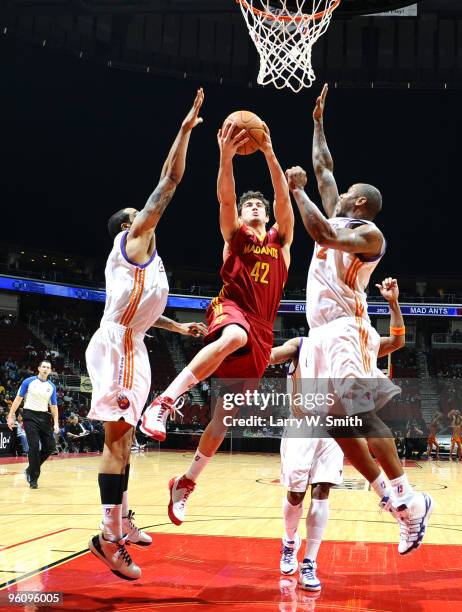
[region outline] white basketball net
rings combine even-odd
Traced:
[[[316,78],[311,63],[312,47],[329,26],[333,11],[340,4],[340,0],[296,0],[296,12],[287,8],[287,0],[267,0],[235,0],[239,3],[250,34],[260,56],[260,68],[257,81],[260,85],[272,84],[279,89],[287,87],[298,93],[303,87],[310,87]],[[280,8],[274,8],[277,3]]]

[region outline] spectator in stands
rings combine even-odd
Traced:
[[[72,412],[67,421],[65,428],[65,433],[67,442],[70,452],[78,452],[83,453],[85,444],[89,435],[89,433],[78,420],[78,416]]]
[[[90,446],[92,452],[102,452],[104,443],[104,433],[101,437],[101,433],[96,430],[95,425],[96,421],[93,422],[88,419],[84,417],[85,418],[79,418],[79,422],[88,433],[88,439]]]
[[[16,428],[16,434],[19,439],[21,443],[22,449],[22,454],[27,455],[29,450],[29,446],[24,428],[23,419],[22,415],[18,413],[16,421],[17,430]]]
[[[425,452],[427,445],[428,430],[424,420],[421,418],[417,418],[413,417],[408,421],[406,434],[405,445],[406,450],[405,455],[406,458],[411,458],[414,452],[417,454],[417,459],[420,459],[423,452]]]
[[[11,357],[8,357],[4,364],[4,367],[7,372],[8,372],[8,370],[14,369],[17,367],[15,363],[12,359]]]
[[[6,424],[7,420],[6,421],[6,416],[5,411],[3,407],[1,407],[0,410],[0,423],[2,424]]]
[[[405,438],[401,430],[397,430],[392,432],[395,440],[395,443],[397,448],[398,456],[401,458],[405,456],[406,449],[405,444]]]

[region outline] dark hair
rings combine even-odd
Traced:
[[[123,208],[115,213],[109,218],[108,223],[108,232],[113,240],[121,230],[121,224],[129,222],[129,213],[127,212],[127,208]]]
[[[45,360],[41,360],[38,366],[39,367],[43,366],[41,365],[45,363],[46,363],[50,365],[50,367],[52,366],[51,361],[47,360],[49,359],[43,359]]]
[[[380,192],[377,188],[372,185],[360,183],[357,185],[358,189],[358,194],[361,198],[361,196],[366,197],[367,201],[366,208],[369,214],[371,220],[375,218],[381,210],[382,206],[382,196]]]
[[[269,217],[270,211],[270,205],[268,200],[264,196],[261,192],[257,191],[248,191],[243,193],[240,198],[237,206],[239,215],[241,215],[242,208],[245,203],[249,200],[254,199],[258,199],[264,204],[266,213]]]

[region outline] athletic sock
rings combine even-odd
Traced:
[[[167,388],[161,395],[170,398],[175,401],[184,393],[190,389],[199,382],[199,381],[188,367],[185,367],[171,383]]]
[[[185,474],[187,478],[195,482],[202,471],[205,468],[212,457],[206,456],[204,455],[197,449],[193,460],[189,468]]]
[[[119,541],[122,537],[122,502],[123,490],[125,478],[125,474],[98,474],[98,480],[100,491],[102,508],[103,536],[106,540],[115,541]]]
[[[312,498],[306,519],[307,534],[306,543],[305,557],[312,561],[316,561],[317,555],[321,544],[324,531],[328,521],[329,513],[329,500],[325,499],[321,500]]]
[[[394,504],[398,507],[403,504],[408,505],[414,496],[414,492],[409,482],[406,474],[403,475],[390,481],[393,490],[394,496]]]
[[[372,488],[377,494],[380,499],[386,496],[392,498],[392,490],[390,486],[387,481],[385,474],[381,471],[376,479],[369,484]]]
[[[300,519],[303,513],[303,502],[296,505],[291,504],[285,496],[283,503],[283,512],[284,520],[285,536],[285,540],[290,542],[295,540],[295,537],[297,532]]]
[[[128,517],[129,512],[128,497],[128,485],[130,468],[130,464],[127,464],[125,469],[124,482],[123,492],[122,499],[122,518]]]

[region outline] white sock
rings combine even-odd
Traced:
[[[306,519],[307,534],[306,543],[305,557],[312,561],[316,561],[317,555],[321,544],[324,531],[328,521],[329,513],[329,500],[325,499],[321,500],[312,498]]]
[[[385,474],[381,470],[378,477],[372,482],[369,484],[372,488],[377,494],[381,500],[384,496],[392,497],[392,490],[390,486],[387,481]]]
[[[175,401],[183,394],[199,382],[199,381],[191,371],[188,367],[185,367],[171,383],[167,388],[162,394],[162,396],[166,396]]]
[[[205,468],[212,457],[206,456],[204,455],[197,449],[193,460],[189,468],[185,474],[187,478],[195,482],[202,471]]]
[[[300,519],[303,513],[303,502],[297,505],[293,505],[289,502],[286,496],[283,501],[283,510],[285,533],[285,541],[294,541],[297,531]]]
[[[128,517],[129,513],[128,496],[128,492],[127,490],[123,492],[122,503],[122,518]]]
[[[403,504],[408,504],[411,500],[414,495],[414,492],[409,482],[406,474],[403,475],[390,481],[393,491],[395,499],[394,503],[397,507]]]
[[[115,504],[102,504],[103,514],[103,535],[106,540],[115,541],[119,541],[122,537],[122,504],[113,505]]]

